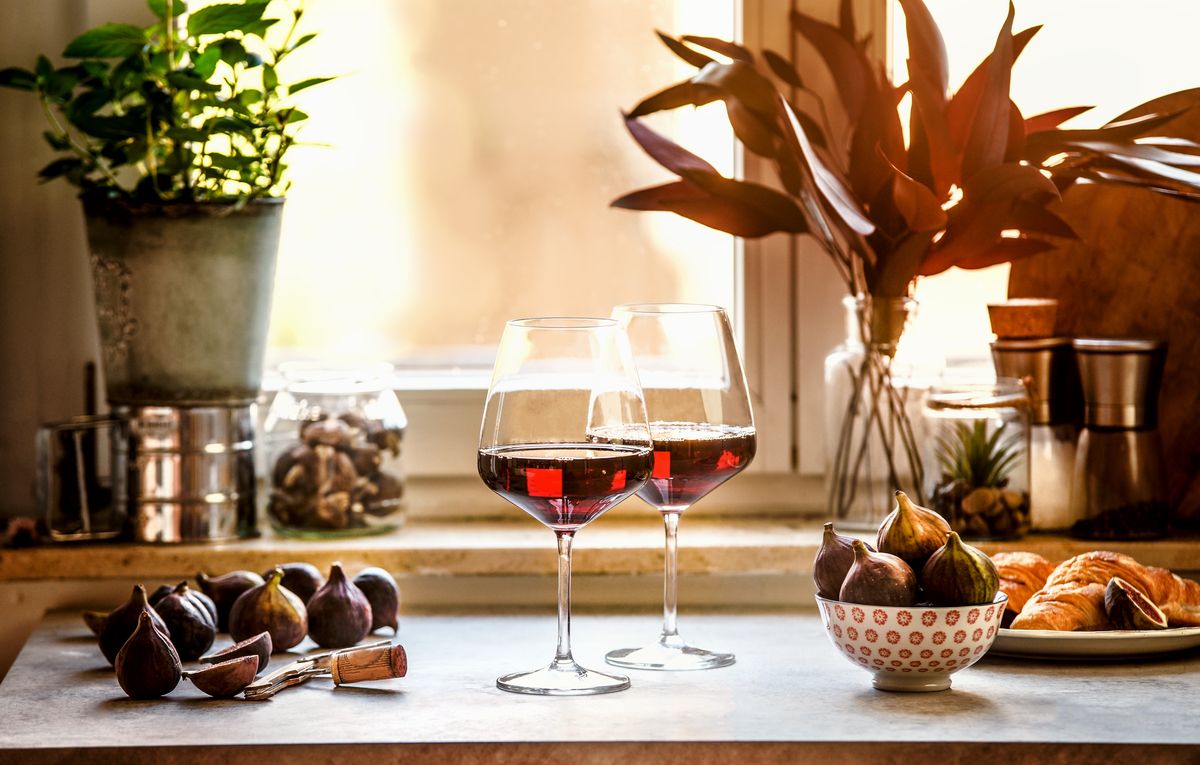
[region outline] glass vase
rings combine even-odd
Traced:
[[[894,505],[894,491],[902,490],[920,504],[924,504],[922,466],[912,411],[918,399],[902,376],[898,375],[893,365],[897,344],[917,304],[909,298],[872,298],[868,296],[847,296],[844,301],[847,338],[825,360],[825,390],[826,486],[830,518],[841,528],[874,531]]]

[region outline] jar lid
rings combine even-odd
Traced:
[[[1063,337],[1027,338],[998,338],[992,342],[992,347],[996,350],[1002,351],[1013,350],[1033,350],[1050,349],[1071,346],[1073,342],[1071,338]]]
[[[998,378],[995,382],[975,383],[953,383],[934,386],[930,391],[926,400],[926,407],[935,410],[967,410],[982,409],[1023,408],[1028,406],[1030,402],[1027,390],[1021,381],[1014,378]]]

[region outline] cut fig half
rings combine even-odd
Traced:
[[[1120,577],[1112,577],[1106,588],[1104,602],[1106,612],[1115,629],[1132,630],[1158,630],[1167,628],[1168,622],[1162,611],[1143,593],[1136,587]]]
[[[258,660],[257,671],[262,672],[268,666],[273,649],[270,633],[264,631],[252,637],[234,644],[224,649],[200,657],[201,662],[212,664],[220,663],[233,659],[248,656],[256,656]]]

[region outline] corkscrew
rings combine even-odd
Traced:
[[[407,671],[407,658],[403,646],[386,640],[364,645],[305,656],[257,680],[246,687],[244,691],[246,699],[261,700],[269,698],[285,688],[303,683],[314,677],[331,677],[336,685],[349,684],[359,682],[404,677]]]

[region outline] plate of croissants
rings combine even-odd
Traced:
[[[1116,659],[1166,653],[1200,647],[1200,582],[1185,579],[1163,568],[1144,566],[1128,555],[1104,551],[1086,552],[1056,564],[1039,555],[1026,552],[1003,552],[991,556],[1000,578],[1000,588],[1009,598],[1003,625],[989,653],[1028,658],[1069,659]]]

